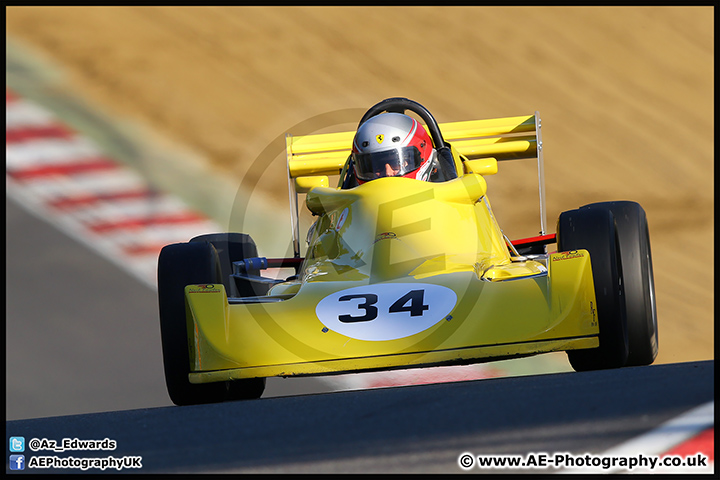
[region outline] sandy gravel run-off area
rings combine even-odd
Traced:
[[[6,34],[61,66],[72,89],[116,118],[135,123],[197,153],[221,174],[241,181],[253,160],[287,129],[314,116],[337,110],[364,109],[388,96],[406,96],[426,105],[440,122],[530,114],[537,110],[542,117],[549,225],[552,231],[559,213],[594,201],[635,199],[646,208],[651,230],[660,334],[659,364],[714,358],[713,114],[714,12],[712,7],[540,7],[536,8],[438,7],[377,8],[365,7],[6,7]],[[521,182],[526,173],[520,166],[503,164],[498,178],[489,178],[490,196],[501,224],[510,237],[536,234],[525,227],[537,223],[536,205],[517,198],[534,200],[534,182]],[[257,189],[283,205],[287,198],[283,157],[277,157],[259,180]]]

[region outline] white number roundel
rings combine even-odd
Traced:
[[[411,284],[389,283],[354,287],[331,294],[320,301],[316,308],[316,313],[320,321],[329,329],[354,339],[373,341],[393,340],[410,336],[428,329],[446,317],[456,305],[457,296],[452,289],[442,286],[430,284]]]

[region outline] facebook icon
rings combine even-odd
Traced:
[[[25,466],[25,460],[24,455],[10,455],[9,460],[9,464],[10,470],[24,470]]]

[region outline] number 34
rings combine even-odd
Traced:
[[[339,298],[338,301],[345,302],[357,299],[363,299],[364,301],[356,306],[363,310],[365,314],[352,316],[347,314],[338,316],[339,321],[345,323],[363,322],[374,320],[378,315],[378,309],[375,305],[378,301],[377,294],[355,294],[345,295]],[[394,313],[409,312],[411,317],[422,316],[424,311],[429,309],[429,306],[424,304],[424,290],[420,289],[416,290],[412,290],[394,302],[388,309],[388,313]]]

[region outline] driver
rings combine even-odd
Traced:
[[[359,127],[354,138],[351,157],[358,183],[362,184],[380,177],[403,177],[427,181],[431,181],[431,176],[437,169],[437,152],[428,133],[420,123],[412,117],[398,113],[382,113],[367,120]]]

